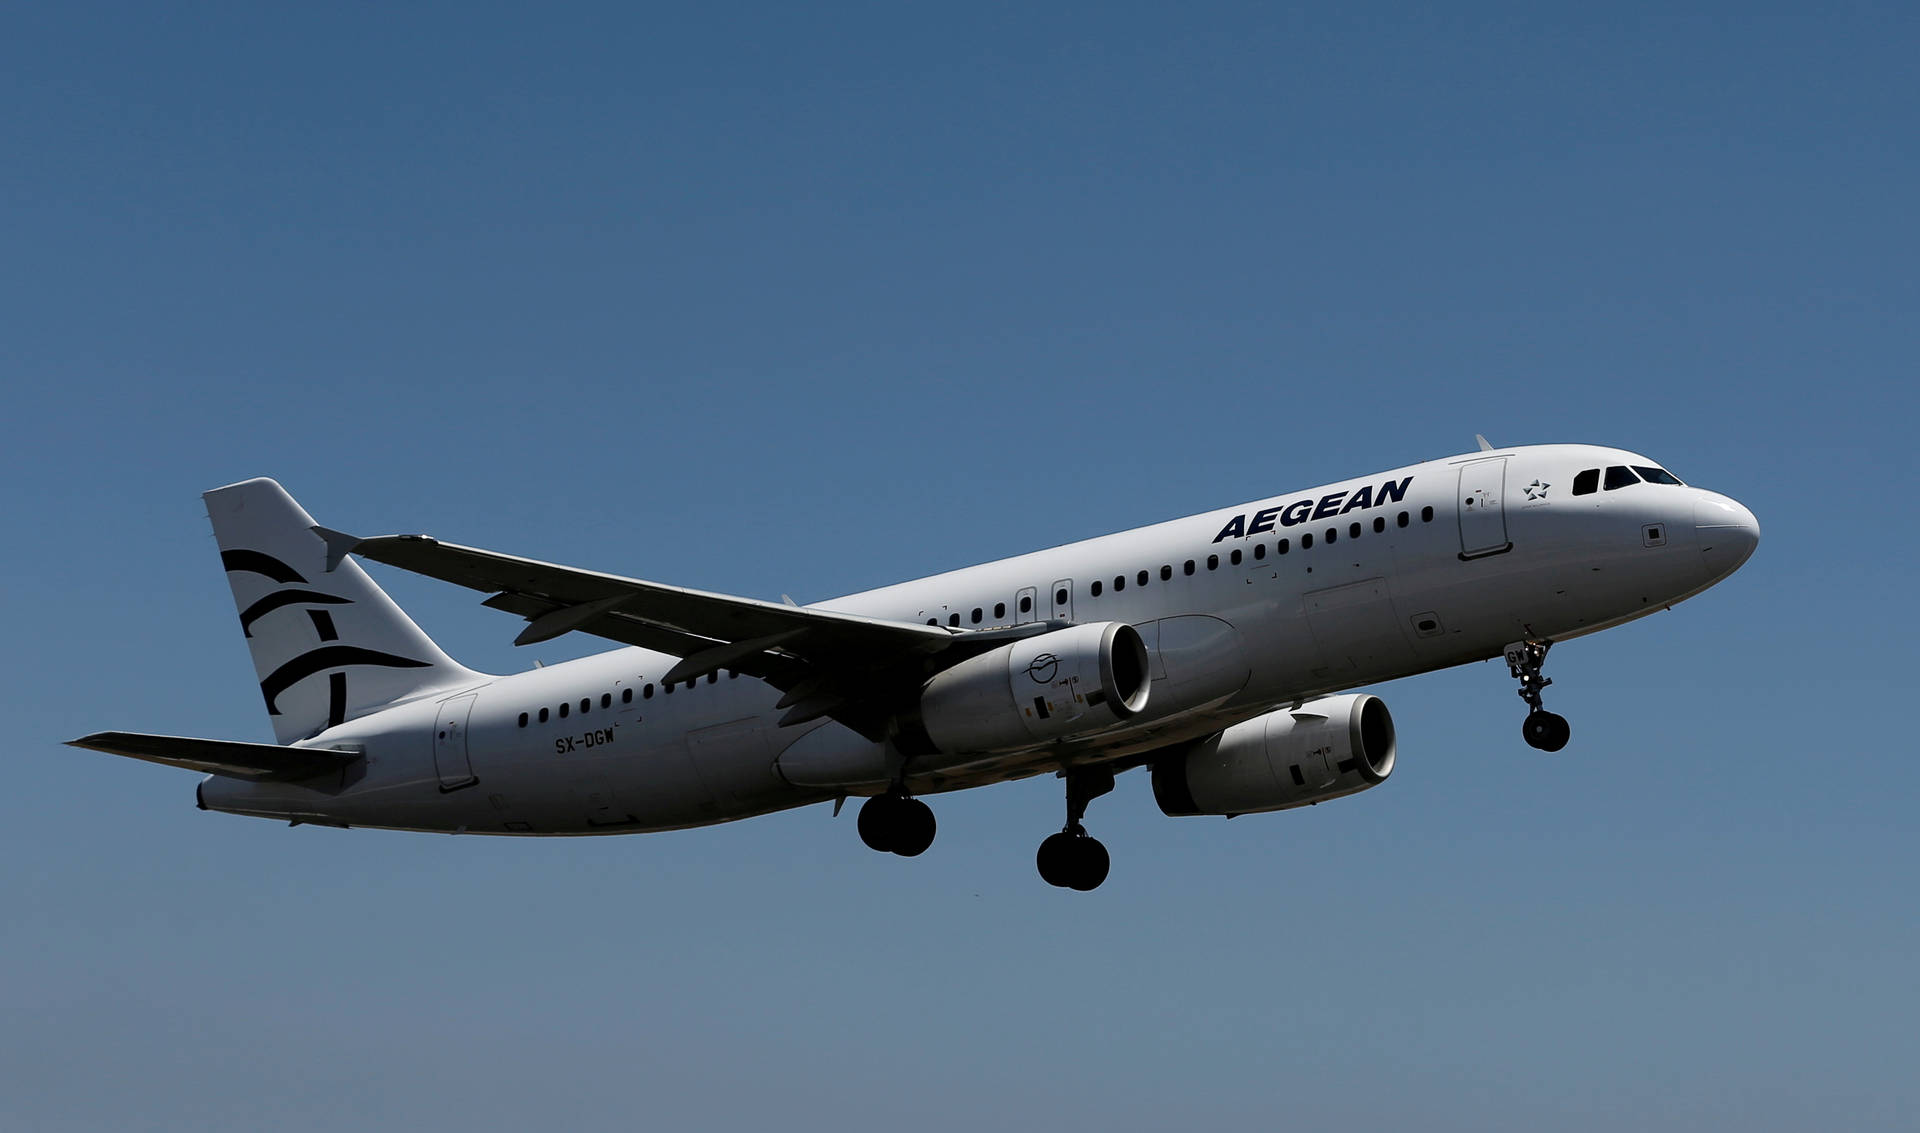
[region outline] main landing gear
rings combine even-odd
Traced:
[[[1570,739],[1570,726],[1564,717],[1545,710],[1542,700],[1542,690],[1554,682],[1542,676],[1541,670],[1551,642],[1527,640],[1507,645],[1503,653],[1511,673],[1521,683],[1517,693],[1529,705],[1529,712],[1523,724],[1523,737],[1530,746],[1548,752],[1560,751]]]
[[[1036,863],[1041,876],[1049,885],[1088,892],[1098,887],[1108,876],[1110,857],[1102,843],[1087,834],[1081,822],[1092,799],[1110,792],[1114,786],[1114,776],[1109,768],[1090,768],[1066,771],[1067,823],[1063,830],[1046,838],[1037,850]]]
[[[870,798],[861,807],[857,823],[860,836],[867,846],[877,851],[893,853],[905,857],[918,856],[930,847],[936,835],[936,819],[930,807],[925,803],[901,793],[889,793]]]

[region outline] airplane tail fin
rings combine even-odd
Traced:
[[[278,742],[287,745],[384,706],[440,688],[455,688],[487,679],[452,660],[351,559],[329,564],[329,549],[310,516],[275,480],[259,478],[219,488],[203,495]]]

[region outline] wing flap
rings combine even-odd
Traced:
[[[234,778],[253,780],[302,780],[335,771],[361,757],[359,752],[124,732],[100,732],[66,742],[71,746]]]

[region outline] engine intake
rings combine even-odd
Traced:
[[[1068,737],[1097,732],[1131,718],[1144,709],[1152,684],[1147,650],[1139,632],[1125,623],[1107,622],[1073,626],[1022,639],[961,662],[931,678],[924,686],[919,707],[920,724],[935,750],[946,753],[982,753],[1025,749]]]
[[[1283,810],[1356,793],[1383,782],[1393,771],[1397,747],[1393,723],[1384,702],[1370,694],[1354,694],[1325,698],[1244,721],[1154,763],[1152,778],[1156,801],[1165,815],[1235,815]]]

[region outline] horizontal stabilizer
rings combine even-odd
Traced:
[[[298,780],[336,771],[360,757],[359,752],[124,732],[101,732],[70,741],[67,745],[218,775],[249,780]]]

